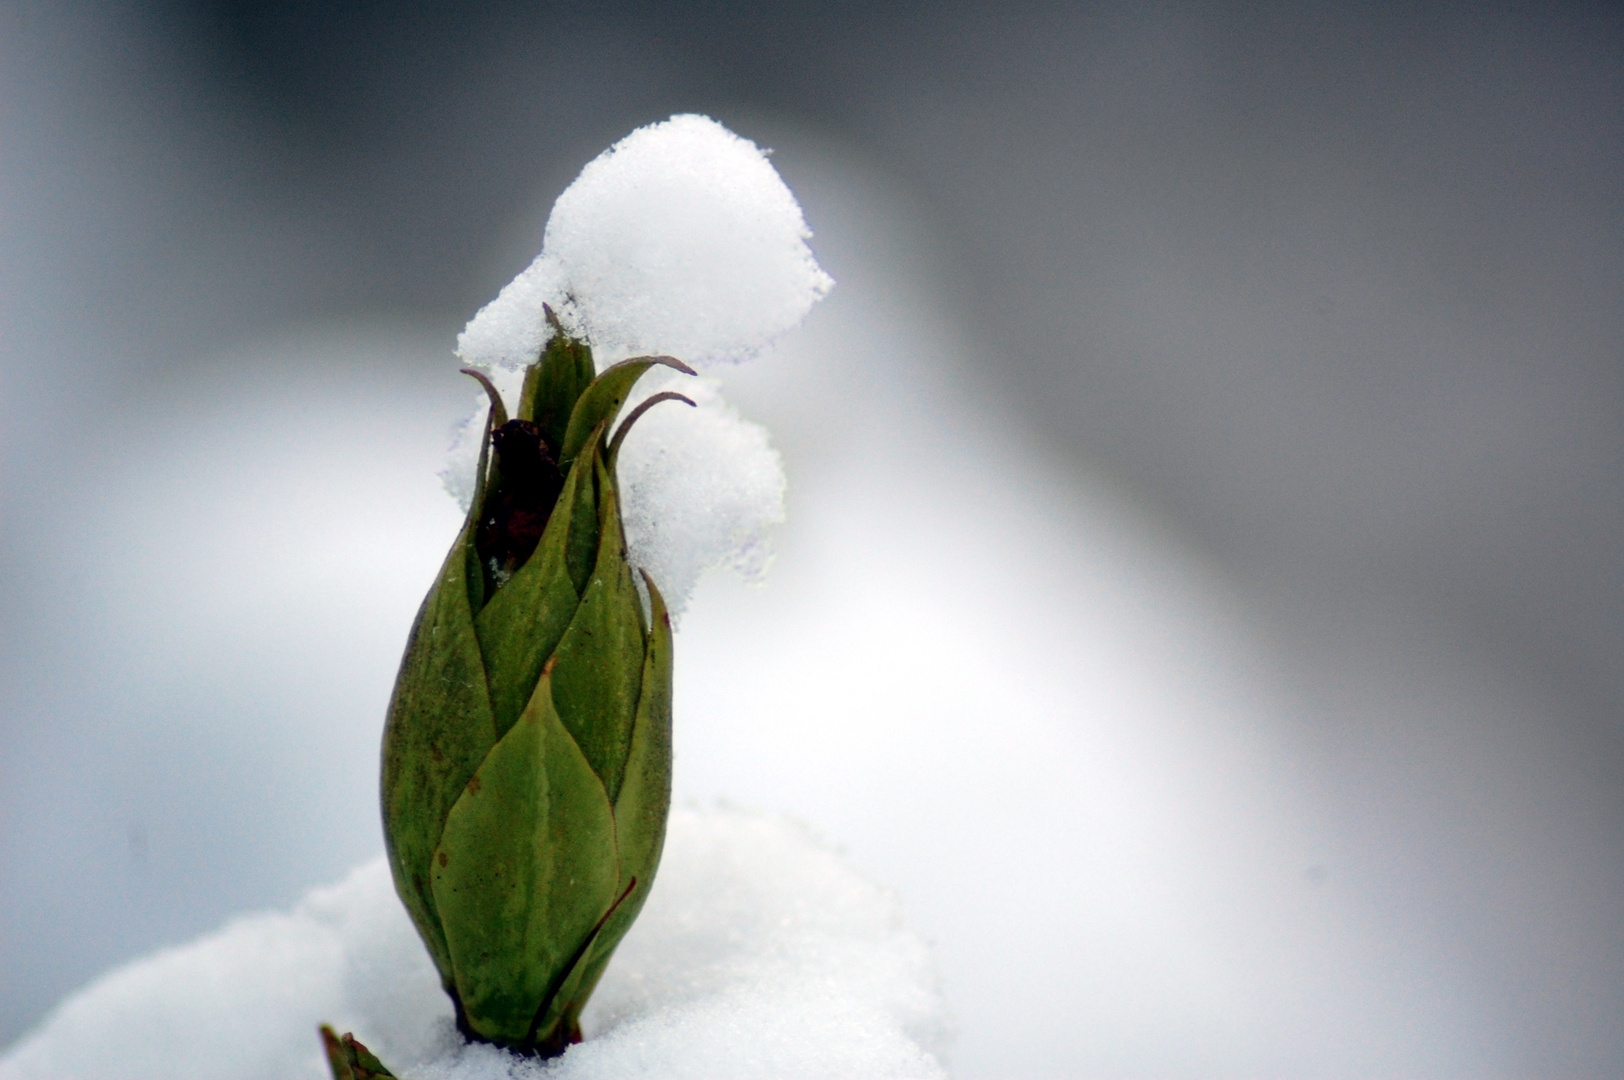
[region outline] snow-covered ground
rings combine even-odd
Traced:
[[[46,1025],[0,1060],[5,1080],[119,1077],[141,1080],[207,1075],[225,1080],[319,1080],[330,1075],[315,1030],[323,1022],[354,1033],[406,1080],[482,1080],[499,1077],[608,1078],[890,1077],[929,1080],[945,1075],[937,1057],[947,1046],[948,1024],[936,972],[925,943],[904,928],[898,900],[857,874],[802,826],[736,809],[679,807],[672,816],[666,854],[654,892],[583,1018],[586,1041],[547,1066],[463,1041],[453,1025],[449,1000],[397,897],[382,857],[359,867],[340,883],[311,891],[292,911],[248,915],[201,939],[119,968],[63,1003]]]

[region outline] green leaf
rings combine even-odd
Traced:
[[[652,885],[661,858],[671,798],[672,729],[672,636],[668,611],[654,582],[644,573],[650,601],[651,625],[644,661],[641,690],[623,782],[614,804],[621,889],[637,882],[606,923],[589,950],[580,981],[564,1012],[567,1022],[574,1022],[600,979],[614,951],[638,915]]]
[[[381,792],[385,841],[396,887],[444,979],[449,985],[452,967],[441,921],[432,892],[429,869],[448,813],[496,740],[480,647],[469,608],[465,549],[470,546],[471,522],[452,546],[437,581],[425,599],[412,628],[391,700],[383,738]]]
[[[696,374],[693,369],[675,358],[667,356],[649,356],[622,361],[606,369],[587,388],[575,405],[562,446],[561,463],[573,461],[580,454],[595,431],[612,423],[636,382],[651,367],[660,364],[691,375]]]
[[[631,747],[620,791],[614,805],[623,887],[632,876],[639,878],[639,892],[646,892],[653,880],[662,849],[671,796],[673,652],[670,618],[661,594],[645,573],[644,578],[650,598],[652,629],[648,636]],[[615,918],[625,918],[627,926],[636,913],[623,907]],[[642,902],[635,892],[627,904]]]
[[[531,698],[545,664],[558,645],[578,608],[580,587],[572,579],[568,564],[573,551],[580,543],[581,524],[575,520],[585,512],[587,530],[596,537],[598,516],[593,493],[595,486],[590,460],[579,467],[572,467],[535,552],[486,605],[474,620],[490,689],[495,739],[505,736]]]
[[[596,446],[580,459],[579,466],[590,464],[597,475],[599,491],[599,544],[597,561],[570,626],[558,643],[552,676],[553,698],[559,715],[603,784],[611,800],[617,797],[630,746],[633,723],[640,690],[645,646],[639,599],[626,561],[625,542],[618,511],[618,497]]]
[[[351,1032],[339,1038],[328,1024],[318,1028],[334,1080],[395,1080],[394,1076],[365,1045],[356,1040]]]
[[[323,1042],[324,1049],[334,1080],[355,1080],[354,1073],[349,1063],[349,1052],[330,1025],[322,1024],[318,1030]]]
[[[561,982],[605,912],[616,902],[618,873],[611,808],[604,789],[553,709],[551,680],[544,676],[518,722],[489,754],[451,810],[433,866],[433,892],[442,915],[455,974],[455,987],[470,1027],[482,1037],[510,1046],[525,1042],[550,989]]]
[[[585,998],[580,992],[590,950],[596,943],[604,927],[613,917],[636,886],[635,878],[601,916],[587,937],[581,942],[572,958],[565,976],[544,998],[545,1004],[538,1012],[532,1024],[531,1035],[521,1047],[527,1051],[535,1050],[541,1057],[552,1057],[562,1053],[569,1043],[581,1041],[579,1017]]]
[[[579,398],[593,380],[595,373],[590,347],[583,342],[569,336],[550,309],[545,310],[553,332],[538,361],[527,370],[517,415],[521,419],[533,421],[541,430],[550,448],[555,452],[564,442],[572,413]]]
[[[580,486],[576,491],[570,513],[570,524],[565,557],[570,579],[578,594],[585,591],[597,562],[600,543],[599,502],[600,487],[594,462],[595,455],[579,456],[570,466],[572,476],[578,470],[581,476]],[[564,492],[558,502],[563,503]]]
[[[465,539],[459,537],[465,560],[464,577],[467,588],[470,613],[477,615],[485,604],[485,574],[475,544],[470,542],[478,523],[483,518],[484,500],[488,490],[492,435],[498,411],[494,403],[488,412],[482,436],[480,453],[476,465],[475,486],[465,524]]]

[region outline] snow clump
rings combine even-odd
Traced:
[[[811,236],[799,205],[761,149],[705,116],[681,115],[634,131],[589,164],[557,201],[546,225],[542,253],[470,321],[457,342],[461,362],[487,370],[509,401],[516,400],[523,366],[535,359],[550,333],[541,306],[549,304],[568,328],[591,343],[599,369],[633,355],[672,355],[701,370],[747,359],[798,322],[834,286],[805,243]],[[703,570],[724,565],[754,577],[766,567],[768,529],[783,520],[782,466],[763,429],[744,420],[723,402],[715,385],[649,374],[628,406],[658,389],[677,389],[699,402],[698,416],[678,405],[661,406],[638,423],[620,456],[630,561],[652,574],[676,616]],[[476,393],[474,414],[461,427],[444,476],[447,488],[467,508],[484,420],[484,397]]]
[[[638,354],[670,353],[696,366],[747,359],[773,338],[797,325],[833,285],[805,244],[810,235],[797,202],[761,149],[706,116],[682,115],[636,130],[592,161],[557,200],[545,229],[543,250],[533,263],[476,315],[459,338],[458,354],[465,363],[514,368],[533,361],[547,335],[540,304],[549,303],[566,323],[589,337],[601,366]]]
[[[924,943],[904,927],[897,899],[863,879],[799,825],[738,810],[675,808],[656,885],[583,1016],[584,1041],[546,1064],[461,1040],[430,960],[396,896],[383,857],[362,865],[336,886],[313,890],[288,913],[264,913],[237,919],[219,931],[119,968],[71,997],[0,1060],[0,1080],[97,1080],[207,1076],[214,1080],[325,1080],[330,1077],[315,1029],[323,1021],[354,1034],[405,1080],[632,1080],[639,1077],[940,1079],[949,1029],[932,959]]]

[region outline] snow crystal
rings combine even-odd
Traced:
[[[315,1028],[322,1021],[353,1032],[406,1080],[478,1080],[505,1077],[587,1080],[600,1077],[939,1077],[949,1029],[927,946],[904,927],[898,901],[860,876],[798,825],[737,810],[677,808],[672,814],[665,856],[646,908],[624,941],[582,1020],[587,1039],[550,1064],[520,1060],[493,1048],[462,1043],[431,963],[394,893],[382,858],[364,865],[336,886],[311,891],[291,912],[249,916],[195,942],[128,964],[70,998],[0,1062],[0,1080],[206,1075],[221,1080],[328,1076]]]
[[[462,362],[487,368],[509,402],[516,400],[522,366],[534,360],[548,335],[541,305],[549,303],[572,330],[591,342],[599,368],[632,355],[671,354],[697,367],[746,358],[798,323],[833,284],[805,244],[810,235],[798,204],[761,149],[705,116],[681,115],[637,130],[590,163],[557,201],[546,227],[542,254],[471,321],[457,342]],[[652,575],[676,617],[704,569],[724,565],[757,576],[768,559],[767,529],[783,519],[782,468],[761,427],[747,423],[721,401],[715,384],[670,385],[700,402],[699,411],[674,418],[669,407],[643,419],[620,460],[631,561]],[[483,394],[457,432],[442,480],[466,510],[471,499],[486,407]],[[638,396],[652,392],[661,381],[649,375]]]

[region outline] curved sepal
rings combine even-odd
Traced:
[[[594,431],[613,422],[635,383],[649,368],[660,364],[693,376],[696,372],[681,361],[669,356],[649,356],[625,360],[604,370],[580,396],[571,415],[562,448],[561,461],[566,464],[579,456]]]
[[[480,648],[469,606],[466,548],[470,546],[471,525],[465,525],[414,621],[390,704],[382,744],[381,803],[386,846],[396,888],[447,985],[452,979],[452,965],[430,881],[430,862],[441,840],[442,827],[453,804],[496,741]]]
[[[692,407],[697,407],[696,402],[684,395],[673,391],[663,391],[652,395],[639,404],[620,425],[609,442],[606,457],[610,473],[614,474],[621,446],[635,423],[652,408],[666,401],[681,401]]]
[[[548,996],[578,963],[581,950],[619,895],[612,811],[603,787],[553,709],[550,679],[544,676],[519,720],[480,766],[451,810],[434,862],[432,888],[443,918],[455,977],[455,988],[466,1023],[480,1038],[519,1047],[536,1037],[535,1024]]]

